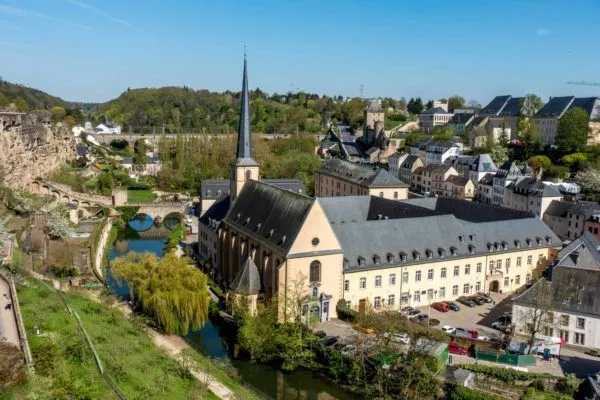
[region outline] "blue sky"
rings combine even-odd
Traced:
[[[105,101],[115,97],[128,88],[178,85],[215,90],[240,90],[244,41],[248,50],[250,86],[270,92],[286,92],[293,88],[323,94],[351,96],[359,95],[362,83],[365,97],[388,96],[393,98],[419,96],[425,99],[447,97],[456,94],[485,103],[498,94],[538,93],[543,99],[555,95],[600,95],[600,87],[566,85],[567,80],[600,81],[600,23],[600,0],[480,1],[328,0],[276,1],[226,0],[0,0],[0,75],[6,80],[32,86],[73,101]]]

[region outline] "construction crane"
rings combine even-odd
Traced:
[[[578,85],[595,86],[600,86],[600,82],[596,82],[580,81],[568,81],[567,84],[574,85]]]

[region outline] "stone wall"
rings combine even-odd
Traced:
[[[0,170],[3,184],[15,188],[26,189],[33,180],[38,177],[43,177],[67,161],[75,159],[76,154],[74,137],[67,127],[60,126],[50,127],[44,124],[26,122],[22,125],[7,127],[0,123]]]

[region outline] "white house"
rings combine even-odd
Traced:
[[[388,157],[388,164],[390,173],[396,177],[400,176],[399,175],[399,170],[400,166],[406,159],[409,155],[408,153],[402,152],[396,152]]]
[[[90,121],[86,121],[84,125],[85,134],[86,133],[90,133],[90,134],[94,133],[94,131],[92,123]]]
[[[120,134],[121,132],[121,126],[117,124],[108,122],[106,122],[98,125],[95,129],[96,133],[101,134]]]
[[[600,285],[600,241],[591,233],[586,232],[568,245],[558,253],[557,262],[552,270],[550,283],[543,278],[522,294],[513,299],[513,321],[517,333],[527,335],[528,331],[528,324],[532,323],[531,312],[543,310],[550,304],[551,312],[544,313],[541,336],[558,336],[566,343],[593,349],[600,348],[600,294],[597,289]]]
[[[434,164],[442,164],[450,157],[454,157],[460,155],[462,151],[462,145],[463,144],[449,141],[440,141],[432,140],[426,144],[425,159],[425,165]]]
[[[85,133],[85,128],[80,125],[79,125],[72,127],[72,131],[75,137],[77,137],[81,135],[83,133]]]

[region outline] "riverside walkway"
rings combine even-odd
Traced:
[[[6,308],[7,304],[13,304],[10,295],[10,286],[5,280],[0,278],[0,340],[6,339],[6,341],[20,348],[20,344],[14,308],[14,305],[9,309]]]

